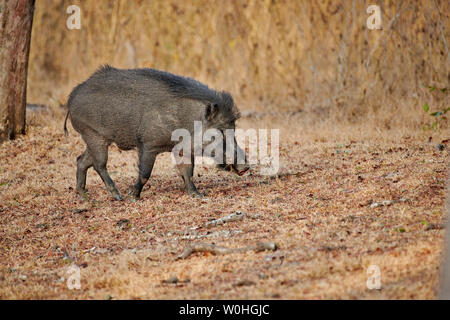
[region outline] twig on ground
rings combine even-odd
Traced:
[[[274,251],[278,249],[278,247],[275,243],[271,242],[258,242],[257,245],[238,248],[227,248],[225,247],[207,243],[195,243],[191,244],[185,248],[181,254],[175,258],[175,260],[186,259],[192,254],[196,252],[209,252],[215,255],[219,255],[237,253],[241,252],[252,251],[259,252],[269,250]]]
[[[221,231],[212,232],[208,232],[205,234],[197,234],[199,233],[185,235],[179,238],[175,238],[172,240],[179,240],[177,239],[186,240],[191,240],[205,238],[218,238],[231,237],[238,234],[240,234],[243,232],[240,230],[219,230]]]
[[[374,202],[370,204],[370,208],[375,208],[383,206],[389,206],[396,203],[405,202],[407,201],[407,199],[401,198],[402,199],[394,200],[385,200],[381,202]]]
[[[225,237],[229,237],[243,232],[240,230],[224,230],[213,232],[208,231],[204,234],[202,234],[197,230],[204,228],[209,229],[221,225],[223,225],[228,222],[237,221],[244,219],[248,215],[244,212],[240,211],[237,211],[224,217],[206,222],[200,226],[196,226],[188,228],[184,231],[178,231],[170,232],[166,235],[171,236],[175,234],[179,235],[182,237],[173,239],[174,240],[182,239],[185,240],[190,240],[204,238]]]
[[[224,224],[228,222],[234,221],[241,220],[244,218],[245,218],[246,214],[245,212],[237,211],[233,213],[224,217],[207,222],[204,225],[204,227],[209,228]]]

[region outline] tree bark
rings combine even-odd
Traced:
[[[446,207],[447,214],[446,216],[447,220],[446,229],[445,227],[446,238],[444,250],[444,257],[442,267],[441,277],[440,294],[440,300],[450,300],[450,176],[447,179],[447,195],[446,204],[443,206]]]
[[[16,135],[25,133],[25,125],[27,74],[31,34],[34,6],[35,0],[0,0],[0,142],[6,139],[13,139]]]

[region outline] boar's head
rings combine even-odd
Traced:
[[[239,175],[243,175],[250,168],[247,159],[245,152],[238,145],[235,138],[235,126],[236,120],[240,118],[240,113],[233,100],[230,94],[226,92],[220,92],[216,101],[207,103],[205,110],[205,129],[213,128],[218,130],[222,133],[223,141],[222,145],[223,149],[221,157],[222,161],[218,161],[218,167],[225,170],[229,170],[233,171]]]

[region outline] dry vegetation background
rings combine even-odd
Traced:
[[[422,115],[421,108],[430,98],[423,89],[427,84],[447,88],[450,80],[450,65],[448,47],[448,32],[450,5],[449,1],[371,1],[202,1],[70,1],[38,0],[36,6],[29,76],[29,101],[45,103],[56,101],[64,103],[69,92],[77,83],[83,81],[101,64],[107,63],[120,68],[152,67],[196,78],[216,88],[231,91],[242,109],[271,111],[288,110],[306,110],[358,122],[361,116],[374,116],[379,125],[417,125]],[[372,31],[366,28],[366,8],[374,2],[382,8],[383,31]],[[82,10],[82,30],[69,32],[65,26],[67,15],[64,10],[71,4],[79,4]]]
[[[424,130],[422,126],[432,119],[422,111],[426,102],[433,111],[448,107],[448,94],[425,87],[449,88],[450,77],[449,36],[449,1],[76,1],[37,0],[29,67],[28,102],[49,106],[27,113],[27,135],[0,145],[0,298],[62,298],[77,299],[164,298],[357,299],[430,299],[436,296],[443,240],[445,182],[448,176],[449,146],[448,120],[442,121],[438,130]],[[74,194],[76,158],[84,149],[82,140],[69,125],[70,138],[63,137],[63,106],[71,89],[104,63],[123,68],[152,67],[199,79],[214,88],[229,90],[246,116],[237,124],[243,128],[280,128],[280,173],[273,177],[259,176],[258,167],[248,176],[237,177],[205,165],[196,168],[195,184],[209,196],[202,200],[188,198],[167,154],[158,158],[149,184],[144,188],[141,202],[112,202],[96,172],[88,171],[89,201],[81,202]],[[187,245],[201,241],[236,249],[264,240],[278,243],[278,251],[236,253],[227,255],[195,254],[183,260],[173,260]],[[135,153],[121,152],[112,146],[108,168],[119,189],[124,192],[137,173]],[[383,30],[366,29],[367,6],[376,3],[382,7]],[[82,29],[70,31],[65,27],[67,6],[78,3],[82,11]],[[188,230],[240,210],[247,214],[244,219],[209,229]],[[382,290],[368,290],[366,285],[368,265],[380,265]],[[67,289],[68,265],[81,267],[81,290]],[[174,276],[180,280],[176,283],[162,282]]]

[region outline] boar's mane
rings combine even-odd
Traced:
[[[114,68],[109,65],[103,65],[94,74],[93,76],[101,77],[113,72],[118,72],[119,74],[128,73],[134,74],[145,78],[149,78],[162,83],[167,86],[171,94],[175,97],[202,101],[206,103],[215,103],[219,107],[219,111],[226,117],[236,120],[240,117],[240,113],[235,104],[232,97],[228,92],[224,91],[219,92],[209,88],[208,86],[192,78],[175,75],[168,72],[158,70],[149,68],[123,70]]]

